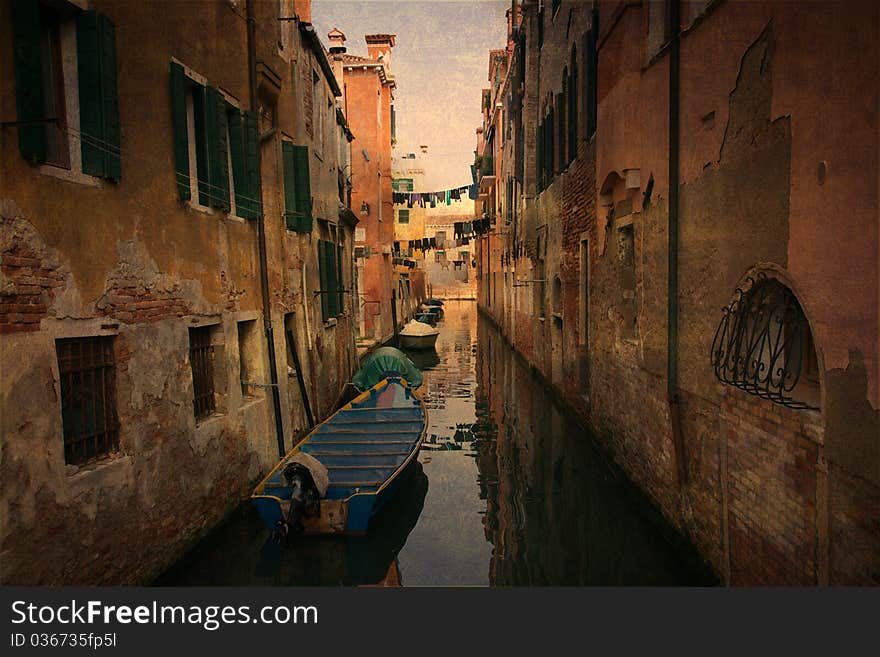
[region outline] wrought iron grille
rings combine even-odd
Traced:
[[[711,358],[716,377],[722,382],[778,404],[797,409],[819,409],[809,402],[797,399],[793,394],[797,390],[806,365],[815,361],[814,354],[806,352],[813,349],[809,325],[797,300],[790,290],[777,280],[761,274],[749,279],[744,289],[736,289],[734,300],[724,310],[713,340]]]
[[[59,366],[65,463],[78,465],[119,450],[119,424],[116,410],[115,387],[115,363],[112,336],[62,339],[55,341]]]
[[[211,341],[211,327],[189,328],[190,340],[190,361],[192,369],[194,392],[193,406],[196,419],[202,419],[212,414],[215,410],[214,381],[213,368],[214,350]]]

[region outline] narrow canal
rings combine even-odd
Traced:
[[[157,581],[159,585],[364,585],[381,583],[405,585],[695,585],[715,583],[693,548],[674,532],[661,515],[556,402],[470,301],[448,301],[435,352],[411,352],[411,357],[424,374],[430,429],[415,472],[377,519],[366,537],[301,537],[285,547],[274,543],[250,506],[245,504]]]

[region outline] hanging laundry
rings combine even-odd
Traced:
[[[460,198],[460,191],[457,189],[453,189],[455,190],[451,190],[450,194],[451,198],[455,200],[459,200]]]
[[[450,190],[446,190],[445,195],[445,201],[447,206],[451,205],[451,195]]]
[[[479,193],[479,187],[476,183],[471,185],[468,189],[468,196],[470,200],[477,200]]]
[[[436,238],[429,238],[429,244],[430,248],[435,249],[437,248],[437,243]]]
[[[455,238],[459,238],[462,234],[462,230],[463,222],[454,222],[454,236]]]
[[[470,236],[473,232],[473,226],[472,222],[464,222],[464,224],[462,230],[462,234],[465,236]]]

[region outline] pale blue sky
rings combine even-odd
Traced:
[[[397,153],[417,152],[420,144],[429,145],[428,156],[425,160],[427,191],[470,184],[470,167],[475,146],[475,130],[481,121],[481,89],[488,87],[488,50],[504,47],[506,42],[506,10],[510,5],[510,1],[364,0],[314,0],[312,4],[312,20],[324,44],[328,46],[327,33],[336,26],[346,34],[348,53],[366,56],[365,33],[390,33],[398,35],[392,57],[392,68],[396,77]]]

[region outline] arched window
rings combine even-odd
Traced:
[[[813,340],[808,322],[798,301],[790,289],[778,280],[762,273],[749,279],[746,289],[737,289],[734,300],[725,308],[713,341],[711,359],[716,377],[723,382],[770,401],[793,408],[819,410],[818,366]]]

